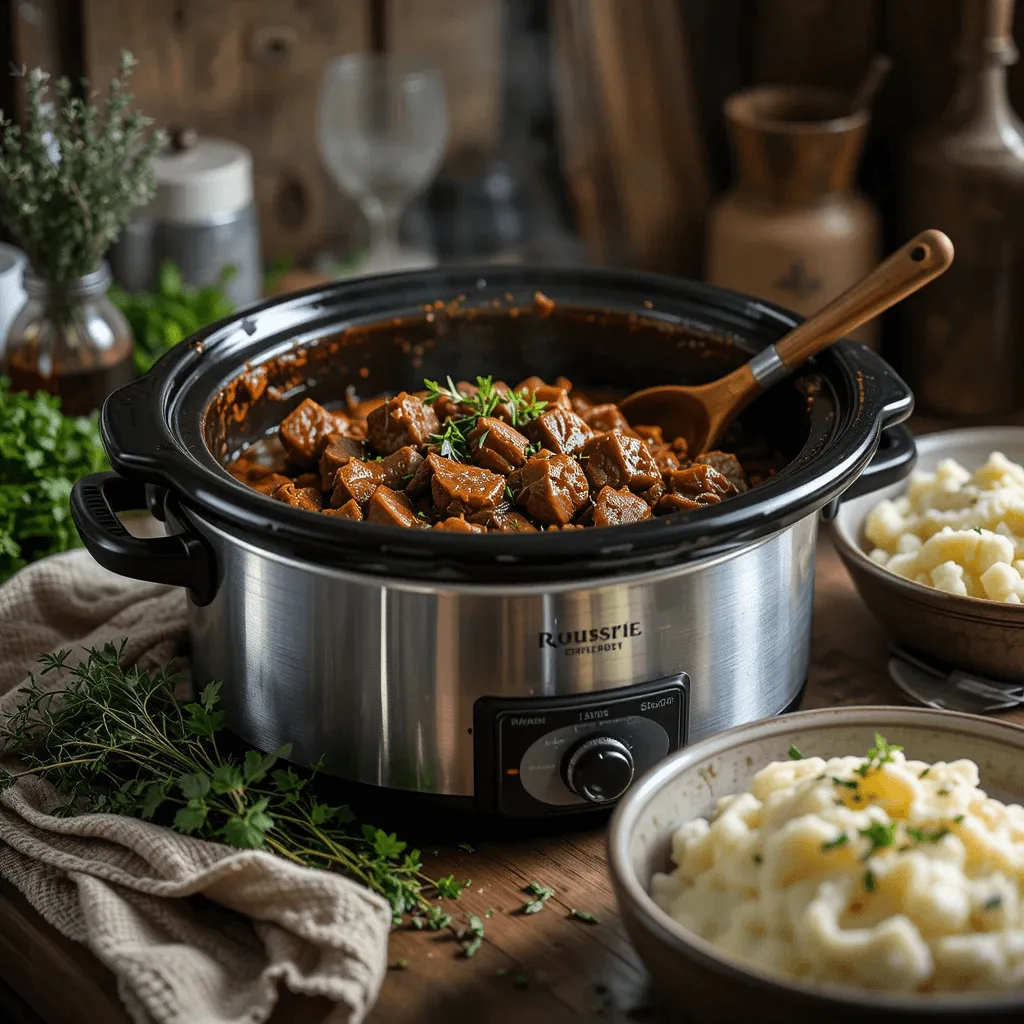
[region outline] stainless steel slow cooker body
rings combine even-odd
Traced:
[[[862,493],[910,471],[915,447],[900,423],[911,412],[912,395],[883,361],[863,347],[844,342],[752,407],[744,419],[788,458],[774,479],[717,507],[606,530],[481,538],[349,523],[304,512],[250,491],[223,471],[223,459],[241,443],[262,436],[307,394],[326,401],[354,382],[365,394],[416,388],[423,376],[568,376],[583,386],[630,389],[668,380],[698,381],[718,376],[792,327],[794,317],[770,305],[690,282],[606,270],[492,269],[429,272],[334,285],[248,309],[181,345],[146,376],[108,399],[102,414],[103,437],[116,472],[80,481],[71,508],[84,541],[100,562],[125,575],[188,587],[193,668],[197,680],[221,679],[230,729],[265,750],[290,742],[299,764],[324,757],[328,772],[351,781],[471,801],[480,810],[530,818],[608,805],[639,773],[687,740],[780,712],[796,702],[808,668],[816,520],[846,493]],[[157,541],[131,538],[115,512],[143,505],[145,488],[174,533]],[[554,301],[556,312],[533,302],[537,289]],[[252,387],[254,366],[267,369],[260,387]]]

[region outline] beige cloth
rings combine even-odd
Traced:
[[[0,795],[0,876],[14,884],[46,920],[67,936],[86,945],[117,977],[119,992],[131,1018],[140,1024],[255,1024],[270,1017],[280,982],[296,993],[327,997],[348,1007],[350,1022],[361,1020],[375,1000],[386,969],[391,912],[383,898],[337,875],[299,867],[263,851],[244,851],[187,837],[145,821],[103,813],[64,818],[49,815],[60,799],[50,783],[26,777]],[[153,669],[176,654],[185,637],[185,598],[181,591],[122,579],[102,569],[82,550],[32,564],[0,588],[0,718],[11,709],[39,654],[72,647],[78,657],[84,649],[127,638],[126,662]],[[57,672],[41,679],[49,689],[62,684]]]

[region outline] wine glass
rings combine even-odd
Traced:
[[[360,205],[370,226],[370,253],[360,273],[405,269],[433,262],[422,255],[401,250],[398,234],[402,214],[409,202],[426,188],[437,172],[446,148],[449,125],[441,71],[412,57],[388,53],[351,54],[330,62],[324,71],[317,116],[318,144],[324,163],[340,187]]]

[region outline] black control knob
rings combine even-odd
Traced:
[[[630,751],[626,744],[611,736],[595,735],[582,741],[569,752],[563,762],[563,775],[568,787],[579,796],[590,802],[603,803],[617,799],[626,791],[633,779],[634,773],[634,762]]]

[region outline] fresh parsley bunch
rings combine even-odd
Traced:
[[[0,377],[0,583],[29,562],[79,545],[78,536],[70,517],[69,498],[72,486],[79,477],[109,468],[101,443],[96,416],[81,418],[63,416],[58,398],[41,392],[34,395],[10,391],[9,380]]]
[[[148,371],[159,358],[185,338],[234,311],[235,307],[225,294],[225,288],[238,271],[232,266],[223,267],[217,284],[200,288],[184,283],[180,270],[173,261],[166,261],[160,266],[158,291],[129,293],[116,286],[110,289],[109,296],[129,322],[135,339],[134,360],[136,372],[140,375]]]

